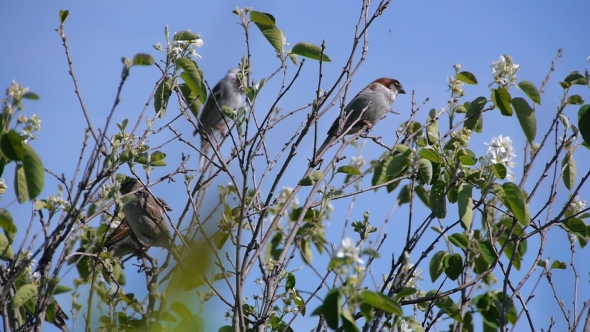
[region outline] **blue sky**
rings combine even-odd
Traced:
[[[173,1],[169,2],[111,1],[90,2],[74,1],[11,1],[6,3],[0,17],[0,28],[4,33],[4,52],[0,53],[0,81],[3,88],[15,80],[41,96],[41,101],[25,103],[25,115],[37,114],[42,120],[42,130],[32,144],[49,170],[67,176],[73,173],[85,128],[85,122],[69,75],[64,51],[57,33],[59,8],[70,10],[66,31],[76,74],[93,123],[102,126],[113,103],[122,65],[119,59],[142,52],[163,59],[151,46],[158,42],[165,44],[164,25],[172,32],[189,29],[201,33],[205,45],[197,51],[202,57],[199,64],[210,84],[215,84],[245,53],[244,33],[231,10],[238,6],[273,14],[291,46],[302,41],[318,44],[325,40],[332,63],[324,65],[323,88],[327,88],[339,74],[348,56],[360,1],[253,1]],[[476,86],[465,86],[466,100],[489,95],[487,84],[493,82],[490,64],[502,54],[509,54],[521,66],[517,80],[528,80],[539,86],[559,48],[563,47],[564,53],[551,77],[540,107],[536,109],[540,135],[546,130],[562,93],[557,84],[572,70],[584,70],[589,64],[588,32],[584,27],[590,8],[590,2],[577,0],[565,1],[407,1],[394,1],[370,29],[368,57],[349,87],[354,94],[377,77],[386,76],[397,78],[408,92],[415,91],[417,104],[430,98],[416,119],[423,122],[429,109],[443,107],[449,98],[446,77],[453,74],[452,65],[458,63],[476,75],[480,83]],[[132,121],[139,116],[158,78],[157,68],[134,68],[125,86],[114,120],[120,122],[127,117]],[[495,112],[486,116],[483,133],[473,137],[470,145],[477,154],[484,154],[487,147],[483,143],[500,134],[513,138],[518,156],[516,173],[521,175],[524,136],[515,117],[505,118]],[[297,83],[278,106],[285,113],[313,101],[317,84],[318,63],[308,60]],[[254,27],[250,32],[254,70],[252,77],[259,80],[273,72],[279,65],[272,48]],[[379,226],[390,211],[381,207],[393,202],[398,195],[386,195],[381,191],[365,195],[358,200],[351,219],[360,220],[365,210],[370,210],[373,222]],[[393,107],[401,116],[390,115],[375,127],[373,134],[389,138],[411,110],[411,94],[398,97]],[[569,258],[568,243],[564,231],[550,232],[547,256],[565,261]],[[30,219],[30,206],[13,203],[12,187],[1,204],[10,210],[22,232]],[[338,244],[349,201],[334,202],[337,209],[327,230],[336,234],[330,241]],[[156,186],[154,192],[167,200],[179,215],[185,201],[173,199],[182,186],[178,184]],[[530,308],[542,321],[559,309],[545,288],[536,295],[547,299],[545,306]],[[258,104],[260,110],[266,111],[276,96],[280,82],[277,78],[268,83]],[[153,171],[155,176],[166,174],[174,168],[184,147],[178,144],[166,150],[170,167]],[[277,129],[269,139],[271,149],[278,151],[285,137],[280,135],[304,118],[299,117]],[[382,254],[385,260],[393,253],[399,255],[395,221],[386,230],[393,238]],[[557,285],[568,307],[572,307],[571,292],[565,293],[573,280],[570,271],[560,272],[567,283]],[[580,149],[576,155],[579,175],[587,172],[588,150]],[[380,148],[369,142],[363,152],[366,159],[376,159],[381,153]],[[320,124],[319,133],[325,133],[338,112],[334,107]],[[188,136],[194,131],[188,122],[176,121],[173,127]],[[44,196],[56,193],[56,181],[47,175]],[[588,292],[587,268],[580,272],[580,286]],[[281,185],[294,187],[300,175],[295,172]],[[561,183],[557,206],[560,207],[568,193]],[[171,137],[171,133],[164,132],[150,143],[154,145]],[[394,219],[407,221],[407,209],[400,208]],[[569,107],[565,113],[576,123],[577,107]],[[10,187],[13,180],[10,167],[5,171],[4,178]],[[299,328],[310,327],[316,319],[307,317]],[[588,90],[579,88],[576,92],[588,100]],[[303,165],[308,157],[301,153],[295,160]],[[545,202],[539,199],[531,208],[535,212]],[[296,68],[289,63],[288,78],[292,77]],[[170,107],[167,116],[177,115],[178,109]],[[590,191],[586,189],[581,192],[584,199],[590,198]],[[512,89],[514,97],[522,93]],[[520,329],[525,328],[525,322],[519,322]],[[306,288],[313,291],[315,283]]]

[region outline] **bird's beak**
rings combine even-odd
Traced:
[[[398,89],[398,93],[401,94],[406,94],[405,90],[403,88],[399,88],[401,89]]]

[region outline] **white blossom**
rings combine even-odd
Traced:
[[[364,260],[359,256],[359,250],[356,246],[353,239],[347,237],[342,240],[341,247],[337,251],[335,256],[339,258],[351,258],[359,264],[365,264]]]
[[[491,139],[493,140],[489,143],[485,143],[488,147],[487,153],[485,159],[485,164],[502,164],[506,167],[507,173],[507,179],[510,181],[514,181],[514,175],[511,169],[515,167],[516,163],[512,161],[516,156],[516,154],[510,137],[504,137],[500,135]]]
[[[581,200],[580,196],[576,195],[569,206],[567,207],[568,211],[575,215],[576,214],[580,213],[582,211],[586,208],[587,202],[586,200]]]
[[[502,87],[506,88],[512,85],[515,85],[516,79],[516,72],[520,69],[520,65],[514,64],[512,58],[507,55],[501,55],[497,61],[493,61],[491,67],[494,78],[494,82],[499,84]]]

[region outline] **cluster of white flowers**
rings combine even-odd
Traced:
[[[362,259],[359,254],[359,250],[356,246],[354,240],[349,237],[347,237],[342,240],[341,245],[336,252],[335,257],[340,258],[349,258],[353,259],[357,263],[362,265],[366,262]]]
[[[502,87],[506,88],[512,85],[515,85],[516,79],[516,73],[519,69],[521,65],[514,64],[512,58],[507,55],[499,56],[499,60],[495,61],[491,65],[494,78],[494,82],[499,84]]]
[[[196,48],[201,47],[205,44],[204,43],[200,36],[200,32],[197,39],[191,40],[184,40],[174,41],[170,42],[168,48],[170,57],[172,61],[184,56],[185,54],[189,54],[195,57],[200,59],[202,57],[196,52]]]
[[[569,206],[567,207],[568,211],[575,215],[579,213],[584,210],[587,204],[587,200],[581,200],[580,196],[576,195]]]
[[[465,95],[463,88],[463,82],[455,77],[451,76],[447,76],[449,90],[451,90],[454,96],[456,96],[460,97]],[[461,70],[462,64],[455,64],[453,66],[455,70],[456,74]]]
[[[7,90],[6,94],[10,97],[14,99],[19,100],[21,99],[23,95],[29,91],[29,88],[25,87],[24,87],[15,81],[13,80],[12,84],[7,88]]]
[[[509,181],[514,181],[514,175],[511,169],[515,167],[516,163],[512,161],[516,156],[512,141],[509,137],[503,137],[503,135],[500,135],[491,139],[493,140],[489,143],[484,143],[489,146],[484,160],[484,164],[490,165],[491,164],[503,164],[506,168],[507,172],[507,176],[506,176]]]
[[[30,139],[35,139],[34,132],[40,131],[41,127],[41,121],[39,117],[34,113],[31,118],[27,118],[26,116],[22,114],[18,116],[17,121],[18,124],[23,124],[24,126],[21,132],[21,136],[27,137],[24,141],[26,143]]]
[[[47,201],[48,206],[49,204],[49,209],[54,211],[62,209],[64,209],[68,206],[68,202],[64,199],[61,197],[63,189],[59,188],[58,191],[57,195],[52,195],[48,196]]]

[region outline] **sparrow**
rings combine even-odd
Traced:
[[[351,135],[356,133],[363,128],[370,128],[383,118],[385,114],[390,108],[395,99],[398,94],[405,94],[405,90],[397,79],[384,77],[375,80],[357,94],[348,104],[340,115],[336,119],[328,131],[328,136],[318,150],[315,156],[321,156],[340,137],[344,135]]]
[[[209,153],[210,145],[205,138],[206,134],[212,141],[215,129],[223,135],[227,126],[229,118],[222,113],[222,105],[235,109],[241,108],[243,101],[243,92],[240,88],[240,82],[236,76],[241,69],[235,68],[229,71],[225,77],[216,84],[208,98],[202,110],[199,118],[200,122],[193,135],[201,134],[201,152],[202,154],[199,165],[200,169],[203,170],[207,159],[206,157]]]
[[[120,193],[124,195],[134,192],[132,200],[125,204],[122,208],[126,220],[131,230],[141,245],[145,247],[162,247],[168,249],[179,263],[181,257],[177,249],[174,247],[171,234],[164,216],[163,208],[166,209],[167,204],[160,199],[157,199],[149,193],[137,179],[127,177],[120,186]]]
[[[104,243],[107,250],[112,256],[120,258],[129,254],[134,254],[132,255],[141,254],[146,249],[135,235],[132,230],[126,218],[124,218],[119,225],[107,238]],[[163,199],[157,198],[167,211],[171,211],[172,210]]]

